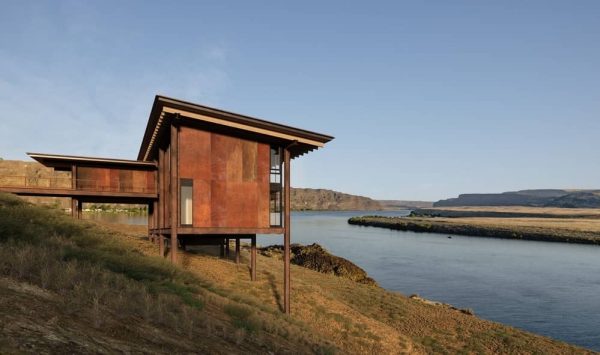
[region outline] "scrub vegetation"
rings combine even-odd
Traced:
[[[54,208],[33,206],[13,196],[0,193],[0,353],[76,353],[109,352],[186,353],[315,353],[319,354],[350,353],[562,353],[587,353],[584,349],[478,318],[450,308],[425,302],[354,281],[292,265],[292,316],[281,314],[282,264],[278,258],[258,256],[258,281],[251,282],[247,265],[248,251],[243,249],[241,265],[219,258],[202,249],[181,252],[177,267],[157,256],[157,246],[146,239],[144,227],[104,225],[72,219]]]

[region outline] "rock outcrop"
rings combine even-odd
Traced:
[[[290,248],[291,250],[291,263],[326,274],[331,274],[340,277],[346,278],[359,283],[371,285],[377,285],[376,281],[368,276],[365,270],[348,260],[331,254],[318,244],[314,243],[306,246],[299,244],[292,244]],[[261,254],[270,257],[277,256],[281,256],[283,249],[283,245],[273,245],[259,249]]]

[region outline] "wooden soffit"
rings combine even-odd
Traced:
[[[167,118],[177,116],[250,133],[286,142],[297,142],[297,146],[292,153],[293,157],[301,155],[324,146],[328,142],[334,137],[326,135],[259,119],[183,101],[162,96],[156,96],[142,143],[138,156],[138,160],[145,161],[152,160],[156,150],[156,146],[161,136],[161,128],[168,124]]]

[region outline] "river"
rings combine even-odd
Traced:
[[[319,243],[334,254],[351,260],[366,270],[382,287],[408,295],[417,294],[425,298],[451,304],[460,308],[470,308],[478,316],[595,350],[600,351],[600,246],[456,236],[399,231],[370,227],[353,226],[346,223],[349,217],[374,213],[363,211],[349,212],[293,212],[292,217],[292,242],[306,244]],[[146,216],[112,216],[107,218],[121,223],[146,224]],[[259,236],[258,244],[282,244],[282,236]],[[407,215],[408,211],[375,212],[379,215],[398,216]]]

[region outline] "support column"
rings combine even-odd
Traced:
[[[77,202],[77,217],[78,219],[82,219],[83,202],[82,201],[78,199]]]
[[[235,239],[235,260],[236,264],[239,264],[240,262],[240,239],[239,237]]]
[[[163,234],[160,234],[159,237],[159,255],[162,257],[166,256],[165,255],[165,238]]]
[[[153,229],[153,203],[149,203],[147,206],[147,215],[148,219],[147,223],[148,229],[148,239],[151,241],[153,241],[152,229]]]
[[[178,118],[174,118],[171,123],[171,132],[170,151],[171,157],[170,170],[170,182],[171,192],[170,197],[171,203],[170,207],[171,221],[171,259],[172,263],[177,263],[177,251],[178,247],[177,236],[177,227],[179,224],[179,210],[178,206],[179,196],[178,161],[178,124],[175,120]]]
[[[77,215],[77,200],[75,198],[71,198],[71,215],[74,219]]]
[[[159,212],[158,205],[158,201],[155,200],[153,203],[153,228],[154,230],[158,228],[158,210]],[[156,243],[158,243],[158,237],[155,230],[154,232],[153,230],[153,241]]]
[[[256,235],[251,236],[251,279],[252,281],[256,281],[256,257],[257,259],[256,250]]]
[[[71,188],[74,190],[78,189],[77,188],[77,167],[76,165],[72,165],[71,168],[72,180],[72,184]]]
[[[291,230],[290,205],[290,154],[289,147],[284,148],[284,312],[289,315],[290,311],[290,257],[290,234]]]
[[[230,254],[230,240],[231,239],[227,238],[225,240],[225,255],[227,259],[229,258]]]

